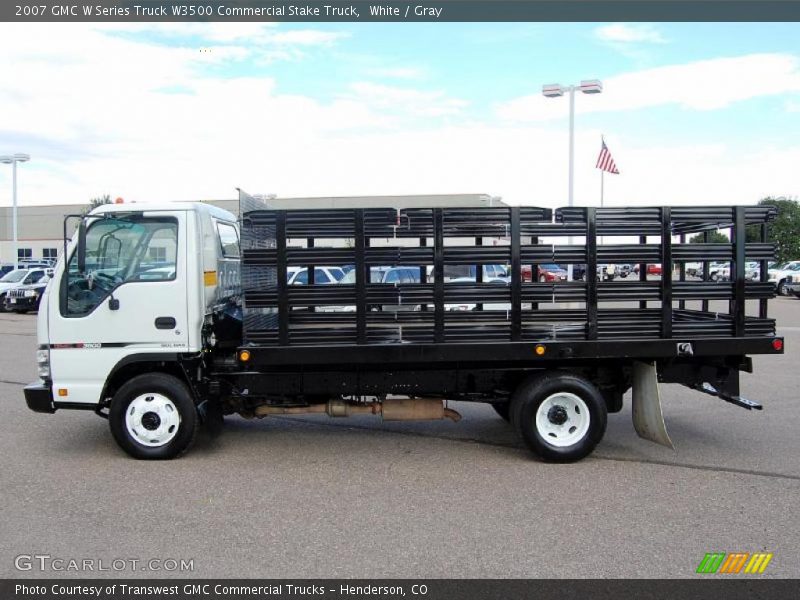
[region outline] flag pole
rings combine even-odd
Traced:
[[[601,176],[600,197],[600,207],[603,208],[604,204],[604,170],[601,170]]]

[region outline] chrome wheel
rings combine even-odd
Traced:
[[[128,432],[132,439],[143,445],[150,447],[158,447],[167,444],[177,435],[181,421],[180,415],[174,403],[167,397],[158,393],[141,394],[131,401],[126,411],[125,424]]]

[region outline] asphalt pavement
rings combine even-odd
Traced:
[[[0,401],[4,409],[0,450],[0,577],[108,576],[141,577],[567,577],[691,577],[706,552],[772,552],[774,556],[763,577],[800,577],[800,398],[797,373],[800,365],[800,299],[779,297],[770,307],[786,340],[786,355],[755,357],[755,374],[742,376],[742,394],[765,404],[763,412],[748,411],[676,385],[661,386],[665,417],[676,451],[638,439],[631,424],[629,403],[620,414],[610,415],[606,437],[591,457],[572,465],[550,465],[533,460],[508,426],[489,406],[452,403],[465,416],[461,422],[387,423],[368,417],[332,421],[326,417],[283,417],[252,421],[230,416],[220,438],[201,437],[188,455],[169,463],[130,460],[113,442],[106,422],[91,413],[60,411],[54,415],[33,414],[23,404],[22,385],[35,379],[35,315],[0,314]],[[58,559],[92,560],[96,572],[18,570],[20,557],[39,554]],[[142,561],[193,560],[191,571],[142,570]],[[113,569],[115,559],[128,565],[120,572]]]

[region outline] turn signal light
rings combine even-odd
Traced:
[[[64,388],[59,388],[58,391],[58,396],[61,397],[67,397],[68,395],[68,389]]]
[[[543,345],[537,345],[535,348],[535,353],[540,356],[544,355],[546,350],[545,346]]]
[[[783,348],[783,340],[779,338],[775,338],[772,342],[772,346],[775,351],[781,351]]]
[[[250,352],[247,350],[242,350],[239,354],[239,358],[241,362],[246,362],[250,360],[251,356]]]

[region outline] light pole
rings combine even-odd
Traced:
[[[12,259],[15,267],[19,265],[18,233],[17,200],[17,163],[22,162],[26,162],[30,160],[30,155],[22,153],[16,153],[12,155],[4,155],[0,156],[0,163],[7,164],[12,164],[12,190],[13,206],[12,210],[13,244],[13,250]]]
[[[578,86],[574,85],[563,86],[559,84],[549,84],[543,86],[542,92],[545,97],[552,98],[563,96],[565,92],[569,92],[569,142],[568,183],[568,206],[572,207],[574,203],[574,123],[575,101],[575,91],[579,89],[582,93],[589,94],[597,94],[602,92],[602,82],[599,80],[582,80]],[[573,280],[573,266],[570,262],[567,269],[568,274],[567,277],[570,282]],[[572,236],[568,236],[568,244],[572,246],[573,240]]]

